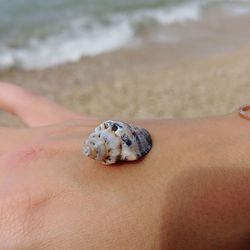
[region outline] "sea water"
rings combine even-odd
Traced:
[[[74,62],[83,57],[90,57],[116,50],[128,46],[132,46],[143,41],[143,36],[145,29],[148,36],[156,34],[153,30],[160,26],[167,27],[177,23],[197,22],[203,18],[205,8],[213,6],[214,10],[219,3],[231,16],[246,15],[250,13],[250,1],[246,0],[0,0],[0,69],[6,69],[14,67],[28,70],[35,69],[42,69],[70,62]],[[175,41],[170,37],[165,37],[162,41],[167,43]],[[157,37],[161,37],[159,33]]]

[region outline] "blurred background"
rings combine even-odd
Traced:
[[[185,118],[224,114],[245,103],[250,103],[250,0],[0,0],[0,80],[15,83],[43,94],[77,111],[105,118],[135,119],[156,118]],[[7,126],[21,124],[13,117],[0,113],[0,122]]]

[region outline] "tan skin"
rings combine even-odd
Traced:
[[[100,249],[104,250],[117,249],[141,250],[178,249],[250,249],[250,122],[239,117],[236,112],[225,116],[201,119],[179,120],[133,121],[134,124],[147,128],[152,134],[154,145],[149,155],[140,161],[108,167],[83,156],[81,150],[83,141],[88,135],[101,121],[97,119],[81,115],[66,109],[44,98],[13,85],[0,83],[0,109],[18,115],[29,127],[25,128],[0,128],[0,135],[0,249],[26,249]]]

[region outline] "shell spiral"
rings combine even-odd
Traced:
[[[84,149],[84,154],[107,165],[115,163],[119,161],[133,161],[138,159],[144,156],[151,150],[152,146],[152,139],[149,133],[146,129],[136,127],[120,121],[116,121],[108,120],[99,125],[89,136],[85,142]]]

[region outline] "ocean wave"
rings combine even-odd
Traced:
[[[233,16],[241,16],[246,15],[250,13],[250,9],[249,2],[246,2],[250,0],[248,0],[246,1],[242,1],[241,3],[237,2],[232,2],[227,5],[227,10],[226,10],[228,14],[231,14]],[[244,5],[245,2],[248,5]]]
[[[19,48],[14,48],[0,47],[0,68],[5,69],[15,67],[26,70],[39,69],[43,69],[69,62],[76,62],[83,56],[93,56],[120,48],[132,38],[132,30],[125,21],[116,25],[107,27],[104,29],[97,24],[90,30],[84,30],[73,28],[62,33],[42,39],[34,38],[29,39],[25,47]]]
[[[0,69],[5,69],[13,67],[21,68],[26,70],[43,69],[63,64],[69,62],[75,62],[84,56],[95,56],[104,53],[116,50],[127,45],[132,43],[137,37],[136,27],[139,23],[143,23],[149,21],[157,22],[161,25],[166,25],[178,22],[197,21],[201,18],[202,5],[200,1],[182,4],[172,7],[138,10],[134,12],[126,13],[114,13],[104,17],[100,21],[91,17],[78,18],[70,21],[70,25],[64,31],[57,34],[50,35],[44,38],[33,37],[28,39],[25,45],[18,47],[9,47],[4,44],[0,45]]]
[[[195,21],[199,19],[200,17],[201,8],[201,4],[194,2],[195,3],[184,4],[177,7],[168,8],[168,9],[143,10],[139,12],[134,14],[133,19],[137,21],[141,21],[147,19],[151,19],[158,22],[158,23],[165,24],[169,24],[177,22],[191,21]]]

